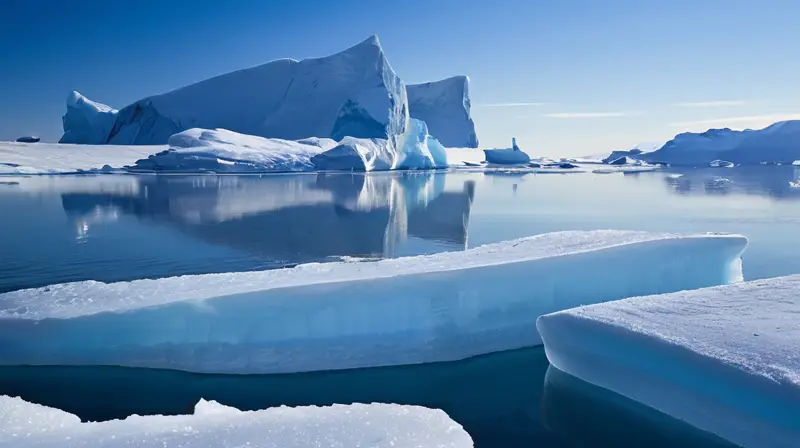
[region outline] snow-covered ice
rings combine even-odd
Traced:
[[[142,416],[135,415],[122,420],[99,422],[81,422],[77,416],[61,410],[27,402],[17,397],[0,396],[0,447],[30,446],[67,448],[72,447],[190,447],[206,447],[239,446],[271,448],[344,447],[433,447],[450,448],[473,447],[473,442],[463,427],[448,417],[445,412],[422,407],[387,404],[362,404],[272,408],[255,411],[244,411],[212,401],[201,400],[195,405],[193,414],[165,416],[160,415]]]
[[[516,143],[515,137],[512,141],[512,148],[494,149],[487,149],[483,150],[487,162],[494,164],[512,165],[517,164],[528,164],[531,160],[528,154],[520,150]]]
[[[180,369],[201,372],[238,373],[292,372],[456,360],[480,354],[540,344],[534,321],[538,315],[585,304],[728,283],[741,277],[740,256],[748,242],[743,236],[708,234],[686,236],[627,231],[602,230],[586,232],[558,232],[488,245],[465,251],[356,263],[303,264],[292,269],[188,276],[107,284],[87,281],[0,294],[0,364],[114,365]]]
[[[66,144],[105,144],[116,119],[118,111],[106,105],[89,100],[78,92],[73,90],[68,96],[66,105],[68,110],[62,119],[64,133],[59,142]]]
[[[169,137],[169,149],[149,156],[148,158],[137,161],[135,169],[162,172],[200,172],[204,171],[245,173],[252,172],[275,172],[314,171],[312,157],[336,146],[336,141],[329,139],[312,138],[296,141],[260,137],[241,134],[223,129],[210,130],[193,128]]]
[[[537,326],[543,338],[548,358],[554,366],[572,375],[630,398],[743,446],[762,447],[796,447],[800,436],[800,326],[797,319],[800,308],[800,276],[790,276],[711,288],[635,298],[567,310],[540,317]]]
[[[113,144],[165,144],[170,136],[190,128],[225,129],[248,135],[295,140],[312,137],[331,138],[338,141],[347,136],[362,138],[390,138],[405,131],[409,112],[405,86],[392,69],[376,36],[372,37],[342,52],[327,57],[301,60],[284,59],[214,77],[170,92],[143,99],[120,110],[107,142]]]
[[[432,135],[436,137],[444,146],[477,148],[479,144],[471,114],[471,104],[469,94],[469,78],[465,76],[456,76],[442,80],[420,84],[407,85],[407,92],[410,116],[426,123]]]
[[[79,145],[65,144],[0,142],[0,175],[17,174],[71,174],[90,171],[106,171],[110,168],[118,169],[127,165],[133,165],[138,160],[164,150],[167,146],[124,146],[102,145]]]

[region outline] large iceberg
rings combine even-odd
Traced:
[[[727,128],[721,129],[711,129],[702,133],[683,133],[678,135],[656,151],[642,155],[645,160],[680,165],[706,165],[715,160],[724,160],[739,164],[758,164],[762,162],[790,162],[800,157],[800,147],[796,143],[800,138],[800,119],[775,123],[763,129],[738,131]]]
[[[540,317],[537,324],[544,342],[548,359],[557,368],[579,378],[640,402],[742,446],[755,447],[795,447],[800,439],[800,329],[796,317],[800,311],[800,276],[792,276],[656,296],[637,297],[619,301],[577,308]]]
[[[223,172],[278,172],[309,171],[314,169],[314,165],[311,161],[312,157],[336,146],[336,141],[329,139],[311,138],[294,141],[245,135],[222,129],[210,130],[193,128],[174,135],[169,138],[169,149],[152,155],[136,162],[135,169],[164,172],[200,172],[204,171]]]
[[[528,164],[531,160],[528,154],[520,150],[520,149],[517,145],[515,138],[512,138],[512,148],[494,149],[487,149],[483,150],[487,162],[493,164],[509,165]]]
[[[140,100],[120,110],[107,142],[113,144],[165,144],[171,135],[193,128],[221,128],[248,135],[295,140],[312,137],[329,138],[340,140],[346,136],[361,138],[390,138],[405,131],[409,111],[405,86],[390,66],[375,35],[353,47],[329,57],[300,60],[284,59],[214,77],[170,92]]]
[[[189,446],[196,447],[237,446],[272,448],[343,447],[435,447],[450,448],[473,447],[473,442],[463,427],[449,418],[445,412],[422,407],[387,404],[363,404],[273,408],[256,411],[244,411],[212,401],[200,400],[194,407],[193,414],[165,416],[131,416],[125,419],[100,422],[82,422],[77,416],[61,410],[27,402],[19,398],[0,396],[0,446],[73,447],[166,447]]]
[[[89,100],[78,92],[73,90],[67,97],[67,111],[62,120],[64,133],[58,143],[77,144],[102,144],[106,143],[110,132],[115,122],[118,111],[106,105]]]
[[[477,148],[479,144],[471,114],[471,104],[469,94],[469,77],[461,75],[438,81],[411,85],[407,85],[407,92],[410,116],[426,122],[431,133],[446,147],[452,147]]]
[[[323,370],[455,360],[481,354],[536,345],[542,342],[535,328],[536,316],[578,305],[729,283],[741,278],[740,257],[748,242],[743,236],[711,234],[687,236],[610,230],[585,232],[559,232],[483,246],[465,251],[365,262],[343,262],[301,265],[291,269],[187,276],[106,284],[92,280],[0,294],[0,365],[120,365],[221,373],[263,373]]]

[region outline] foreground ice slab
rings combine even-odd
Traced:
[[[475,130],[475,126],[471,116],[471,103],[469,95],[469,78],[465,76],[455,76],[443,80],[406,86],[409,105],[410,116],[425,122],[433,135],[445,146],[454,147],[477,148],[479,143]]]
[[[132,165],[138,160],[164,150],[166,146],[124,146],[102,145],[81,145],[65,144],[0,142],[0,175],[35,174],[72,174],[90,171],[107,171],[113,169],[119,169],[127,165]]]
[[[537,326],[544,341],[548,358],[554,366],[572,375],[638,401],[740,445],[751,447],[796,447],[800,438],[800,328],[796,317],[800,311],[800,276],[791,276],[712,288],[655,296],[640,297],[573,309],[540,317]]]
[[[728,283],[740,278],[740,257],[748,241],[740,235],[677,235],[608,230],[585,232],[559,232],[483,246],[466,251],[365,262],[310,264],[282,270],[177,277],[106,284],[88,281],[0,294],[0,364],[113,365],[168,368],[202,372],[254,373],[307,371],[456,360],[480,354],[541,344],[534,322],[539,315],[584,304]]]
[[[466,431],[442,411],[420,407],[385,404],[369,404],[335,405],[328,407],[284,407],[255,411],[243,411],[211,401],[200,400],[195,406],[193,415],[161,416],[132,416],[122,420],[82,423],[77,416],[60,410],[27,402],[19,398],[0,396],[0,446],[73,447],[176,447],[180,446],[205,447],[239,446],[273,448],[340,447],[472,447],[473,443]]]

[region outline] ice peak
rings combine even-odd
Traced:
[[[78,104],[82,101],[80,100],[85,100],[85,97],[77,91],[73,90],[68,94],[67,99],[67,106],[70,107],[78,107]]]

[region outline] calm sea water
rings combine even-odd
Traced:
[[[378,258],[458,250],[512,238],[559,230],[610,228],[680,232],[737,232],[751,239],[743,264],[746,280],[800,272],[800,239],[796,235],[800,218],[800,189],[789,186],[799,176],[795,166],[758,167],[643,173],[633,175],[481,173],[473,172],[385,174],[370,175],[318,174],[260,176],[91,176],[0,178],[0,292],[79,280],[119,281],[186,274],[267,269],[307,262],[356,257]],[[0,394],[20,395],[32,401],[56,406],[92,420],[122,417],[134,413],[185,413],[201,396],[246,409],[277,405],[323,404],[374,401],[419,404],[444,409],[468,430],[479,446],[725,446],[723,441],[551,369],[539,347],[448,363],[303,374],[255,376],[196,375],[178,372],[115,368],[29,367],[0,369]]]

